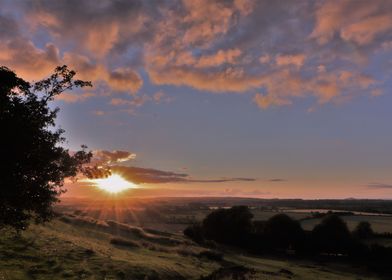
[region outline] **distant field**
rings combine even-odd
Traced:
[[[388,232],[392,233],[392,217],[374,216],[358,216],[354,215],[356,216],[342,216],[342,219],[347,223],[348,227],[352,230],[356,227],[359,222],[363,221],[367,221],[371,224],[374,231],[378,233],[383,233]],[[305,220],[301,223],[304,229],[308,230],[312,230],[316,224],[317,225],[321,220],[319,219],[308,219],[310,220]]]
[[[362,268],[348,265],[329,263],[316,263],[311,261],[272,259],[264,257],[258,257],[232,251],[228,248],[224,248],[223,260],[214,260],[198,255],[210,249],[200,247],[179,235],[147,231],[138,228],[116,223],[108,223],[87,218],[62,217],[44,226],[33,226],[18,238],[11,236],[9,232],[0,232],[0,280],[19,280],[84,279],[121,280],[130,279],[153,280],[157,279],[166,280],[197,279],[211,275],[210,279],[234,279],[228,275],[233,271],[239,271],[243,277],[238,279],[321,279],[381,279]],[[219,273],[228,277],[212,278]],[[110,243],[116,237],[116,246]]]
[[[376,216],[354,215],[352,216],[341,216],[346,222],[351,230],[355,228],[359,222],[364,221],[370,222],[374,231],[378,233],[392,232],[392,216]],[[275,215],[280,213],[284,213],[295,219],[300,220],[310,216],[310,213],[299,212],[269,211],[252,209],[252,212],[254,216],[253,220],[266,220]],[[171,232],[180,233],[188,224],[180,222],[176,223],[145,222],[142,226]],[[169,214],[168,217],[174,217],[178,220],[191,216],[195,218],[195,221],[202,221],[206,215],[212,211],[210,210],[198,210],[200,211],[195,211],[184,214]],[[320,223],[321,219],[307,219],[301,222],[304,229],[308,230],[312,230],[314,226]]]
[[[371,224],[374,231],[378,233],[392,232],[392,217],[380,216],[364,216],[357,215],[353,216],[342,216],[342,218],[347,224],[351,231],[356,227],[359,222],[363,221],[367,221]],[[149,228],[180,234],[190,223],[172,222],[167,223],[165,222],[160,222],[140,221],[143,227]],[[253,209],[252,211],[254,220],[267,220],[273,216],[280,213],[284,213],[297,220],[300,220],[310,216],[310,213],[296,212],[290,212],[257,210]],[[201,222],[212,210],[195,210],[187,213],[169,214],[167,216],[180,221],[188,217],[194,217],[196,221]],[[306,219],[301,222],[302,226],[305,230],[312,230],[314,226],[320,223],[322,219]]]
[[[180,212],[175,214],[171,213],[170,214],[162,213],[162,215],[166,217],[167,222],[159,221],[139,220],[140,225],[144,227],[149,228],[176,233],[181,233],[192,222],[180,222],[183,221],[192,220],[195,222],[200,222],[213,210],[195,210],[191,211],[186,211],[186,213],[182,213]],[[255,209],[252,209],[253,217],[254,220],[266,220],[275,215],[281,213],[277,211],[267,211]],[[301,219],[310,215],[305,213],[301,213],[289,212],[288,215],[295,219]]]
[[[298,219],[296,220],[302,219],[309,216],[309,213],[302,213],[292,212],[274,211],[255,210],[251,210],[254,215],[254,220],[266,220],[273,216],[278,214],[280,213],[284,213],[288,215],[294,219]]]

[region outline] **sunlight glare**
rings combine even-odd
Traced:
[[[135,184],[126,180],[121,176],[118,174],[113,174],[106,178],[96,179],[90,179],[89,181],[93,183],[96,187],[105,191],[113,194],[122,192],[129,189],[136,188]]]

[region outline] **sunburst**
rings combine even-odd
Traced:
[[[115,194],[125,191],[130,189],[137,188],[137,185],[123,178],[121,175],[113,173],[113,174],[106,178],[94,179],[88,179],[88,183],[89,182],[93,183],[96,187],[110,193]]]

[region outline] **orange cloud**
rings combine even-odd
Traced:
[[[152,81],[157,84],[161,84],[184,85],[193,87],[197,89],[210,91],[213,92],[244,92],[251,89],[259,87],[262,83],[261,77],[255,76],[249,76],[240,68],[227,68],[219,72],[210,72],[200,71],[178,67],[167,67],[169,68],[157,69],[149,68],[148,72]]]
[[[94,81],[103,81],[107,83],[113,90],[120,91],[129,92],[130,94],[134,94],[140,89],[143,84],[143,81],[140,76],[137,72],[129,68],[118,68],[110,72],[104,65],[100,64],[95,64],[91,59],[86,56],[76,54],[68,52],[64,54],[64,62],[77,71],[82,79],[88,79]]]
[[[95,94],[91,92],[81,93],[70,93],[66,92],[56,96],[56,98],[54,99],[63,101],[67,103],[74,103],[84,101],[87,99],[92,97],[96,95]]]
[[[139,96],[134,96],[131,100],[120,98],[112,98],[110,102],[111,105],[118,106],[122,106],[126,105],[135,107],[139,107],[151,100],[151,99],[152,98],[147,95],[143,95]]]
[[[45,49],[39,49],[30,41],[24,38],[17,38],[0,42],[0,64],[5,65],[14,70],[23,78],[29,80],[36,80],[41,79],[53,71],[54,68],[60,64],[59,50],[51,43],[46,44]]]
[[[172,101],[172,99],[166,95],[163,91],[160,91],[156,92],[153,96],[153,100],[158,104],[162,102],[168,102]]]
[[[108,84],[114,89],[120,91],[126,91],[130,89],[131,93],[135,93],[140,89],[143,84],[143,81],[138,73],[133,70],[129,68],[118,68],[113,71],[111,71],[106,79]]]
[[[338,5],[333,1],[326,1],[319,5],[315,13],[316,23],[310,37],[317,39],[320,44],[324,44],[332,40],[337,33],[343,40],[350,41],[360,45],[372,43],[376,36],[392,29],[392,21],[391,2],[382,0],[375,0],[370,3],[367,1],[359,1],[341,0]]]
[[[351,24],[346,26],[342,29],[340,34],[343,39],[348,41],[352,41],[360,45],[364,45],[373,42],[374,38],[379,34],[392,29],[392,13],[376,16],[374,16]]]
[[[93,153],[93,158],[91,162],[92,165],[98,165],[100,166],[105,165],[109,165],[111,164],[124,162],[132,160],[136,158],[136,154],[132,152],[119,150],[110,151],[104,150],[95,150]]]
[[[360,90],[366,90],[375,83],[374,79],[370,76],[348,71],[328,72],[316,72],[317,74],[311,77],[304,79],[295,72],[286,70],[277,71],[263,77],[262,84],[266,90],[266,94],[256,94],[253,100],[260,108],[265,109],[271,106],[283,106],[292,104],[294,98],[302,98],[308,96],[315,96],[319,104],[335,101],[337,103],[351,98],[353,94]]]
[[[264,64],[265,63],[269,63],[271,59],[270,55],[266,54],[265,54],[261,56],[260,57],[259,59],[260,63]]]
[[[276,56],[275,61],[276,59],[276,64],[279,66],[293,65],[298,67],[302,67],[305,61],[305,55],[303,54],[297,54],[295,55],[280,55]]]
[[[129,111],[150,101],[158,103],[165,99],[162,94],[137,96],[144,82],[139,70],[145,71],[153,84],[191,87],[201,91],[231,93],[244,93],[254,96],[253,101],[262,108],[292,104],[298,98],[314,98],[320,105],[328,102],[339,103],[361,94],[372,94],[376,87],[382,87],[385,77],[380,77],[378,81],[366,74],[366,64],[377,55],[386,55],[390,50],[392,23],[392,3],[386,0],[362,1],[341,0],[338,5],[335,1],[270,2],[247,0],[213,1],[180,0],[173,5],[165,1],[153,4],[143,1],[122,2],[116,1],[100,5],[83,1],[77,10],[72,3],[66,1],[56,4],[47,0],[42,0],[34,5],[20,4],[17,9],[29,23],[28,28],[0,13],[0,24],[7,27],[0,29],[0,62],[31,78],[47,75],[58,64],[66,64],[77,71],[79,78],[95,82],[100,90],[129,93],[132,97],[112,98],[111,105],[126,106]],[[38,34],[47,34],[51,42],[44,47],[33,45],[33,38]],[[82,95],[63,95],[64,101],[73,102],[86,100]],[[64,46],[61,50],[55,46]],[[25,29],[22,37],[21,28]]]
[[[263,95],[258,93],[258,94],[255,95],[253,100],[260,108],[265,109],[270,107],[271,106],[276,106],[291,105],[292,103],[290,100],[282,98],[277,96],[269,95]]]
[[[232,5],[222,2],[204,0],[200,1],[183,0],[183,4],[187,14],[183,18],[183,24],[189,25],[184,34],[183,40],[185,44],[198,44],[205,46],[209,44],[218,35],[227,33],[232,23],[234,14],[238,12],[243,15],[249,14],[251,11],[252,1],[235,1]]]
[[[213,67],[221,65],[225,63],[234,64],[236,59],[241,55],[241,51],[238,49],[230,49],[232,50],[223,51],[225,50],[220,50],[215,54],[202,56],[198,61],[195,66],[198,67],[202,68],[207,67]]]

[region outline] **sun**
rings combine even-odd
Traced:
[[[90,179],[89,182],[93,183],[96,187],[110,193],[114,194],[122,192],[137,187],[134,183],[128,181],[118,174],[113,174],[106,178],[96,179]]]

